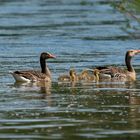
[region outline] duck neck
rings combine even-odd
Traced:
[[[41,71],[43,73],[49,76],[50,78],[51,76],[51,74],[49,68],[47,67],[45,59],[40,58]]]
[[[127,65],[127,70],[130,72],[134,72],[135,71],[132,65],[131,66],[131,61],[132,57],[128,55],[130,54],[126,53],[125,59],[126,67]]]
[[[99,74],[95,74],[96,79],[95,80],[97,83],[99,80]]]
[[[71,81],[76,81],[77,80],[76,77],[77,77],[75,73],[74,72],[71,76]]]

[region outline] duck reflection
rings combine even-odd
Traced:
[[[36,91],[37,93],[37,91],[46,95],[50,95],[51,93],[51,89],[52,83],[50,82],[40,81],[42,82],[28,82],[30,83],[26,82],[24,83],[20,82],[16,82],[14,83],[14,87],[19,88],[20,88],[20,91],[26,91],[24,92],[29,91]]]
[[[136,96],[129,96],[129,103],[132,105],[140,105],[140,97]]]

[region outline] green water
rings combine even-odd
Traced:
[[[87,139],[104,140],[120,140],[124,139],[131,140],[138,140],[140,136],[140,64],[139,66],[140,56],[135,56],[132,63],[137,73],[137,81],[132,83],[81,83],[76,85],[66,84],[58,84],[57,79],[62,73],[67,73],[70,68],[74,68],[79,72],[85,68],[92,68],[101,65],[118,65],[121,67],[125,67],[124,60],[125,52],[130,49],[140,49],[139,28],[139,22],[130,16],[118,11],[113,5],[122,1],[94,0],[11,0],[4,0],[0,2],[0,139],[4,140],[13,139],[23,139],[27,140],[32,139],[46,139],[83,140]],[[33,84],[22,84],[14,83],[14,79],[9,73],[9,71],[19,70],[36,69],[40,69],[39,60],[39,54],[44,51],[48,51],[57,56],[57,59],[47,61],[48,65],[52,73],[53,80],[52,85],[40,86]]]

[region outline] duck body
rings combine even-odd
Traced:
[[[140,50],[130,50],[126,52],[125,61],[127,69],[123,69],[118,67],[110,66],[106,67],[102,66],[104,67],[100,66],[102,67],[97,67],[95,68],[99,70],[99,79],[102,81],[106,80],[115,81],[135,81],[136,79],[136,73],[132,65],[131,64],[131,60],[134,55],[140,53]]]
[[[18,71],[10,72],[14,78],[16,82],[32,82],[43,81],[50,82],[51,80],[51,73],[49,69],[46,64],[45,60],[51,58],[55,58],[55,56],[54,56],[49,53],[43,52],[42,54],[41,52],[40,59],[41,71],[30,70],[22,71]]]
[[[51,77],[47,75],[40,72],[40,71],[29,70],[27,71],[20,71],[10,72],[13,76],[16,82],[34,82],[41,81],[45,81],[48,82],[46,81],[50,82],[51,81]]]
[[[99,69],[99,77],[100,81],[119,81],[117,80],[122,81],[126,81],[126,77],[127,79],[126,75],[126,71],[120,68],[109,66],[111,67],[102,68],[104,69]],[[98,67],[97,68],[98,70]]]
[[[69,75],[61,75],[58,79],[59,82],[70,82],[71,79]]]

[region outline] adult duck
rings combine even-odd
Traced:
[[[42,52],[44,53],[41,53],[40,57],[40,61],[41,71],[28,70],[24,71],[18,71],[10,72],[13,76],[16,82],[29,82],[44,81],[51,81],[51,73],[49,69],[46,64],[46,59],[55,58],[55,56],[47,52]]]
[[[110,67],[99,67],[95,68],[98,69],[100,74],[99,75],[99,79],[102,80],[108,79],[112,80],[123,81],[135,81],[136,79],[136,73],[131,63],[131,61],[132,57],[139,53],[140,53],[140,50],[128,50],[126,53],[125,57],[125,61],[127,69],[123,69],[118,67],[108,66]]]

